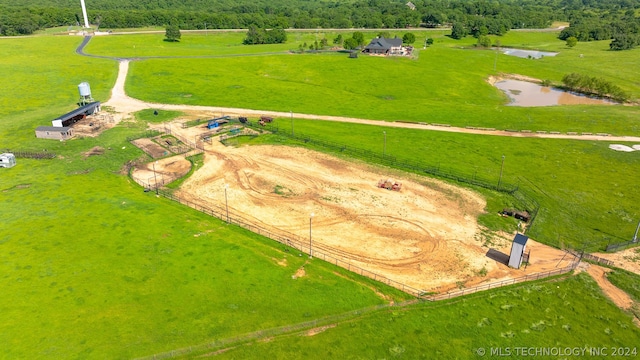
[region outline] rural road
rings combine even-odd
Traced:
[[[181,111],[203,111],[216,112],[227,115],[246,116],[250,117],[263,116],[329,121],[362,124],[393,128],[400,128],[437,131],[495,136],[503,136],[525,138],[539,138],[618,142],[640,142],[640,137],[630,136],[559,134],[509,131],[481,128],[465,128],[433,124],[406,122],[393,122],[326,115],[319,115],[285,112],[226,107],[170,104],[163,104],[147,102],[129,97],[124,90],[130,62],[136,59],[97,56],[104,58],[111,58],[119,62],[119,72],[109,100],[103,104],[114,108],[123,118],[136,111],[150,108]],[[77,54],[85,56],[96,56],[83,53],[83,49],[92,37],[87,36],[76,50]]]

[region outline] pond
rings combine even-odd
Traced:
[[[540,106],[569,105],[583,104],[592,105],[596,104],[603,105],[611,105],[616,103],[608,100],[593,98],[578,94],[564,91],[550,87],[546,87],[533,83],[524,81],[507,79],[509,80],[504,80],[498,81],[493,85],[507,94],[511,101],[509,105],[513,106],[529,107]]]
[[[501,51],[506,55],[514,56],[522,58],[526,58],[539,59],[546,56],[555,56],[559,53],[555,52],[548,52],[540,51],[526,50],[507,48],[502,48]]]

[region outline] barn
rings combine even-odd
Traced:
[[[59,128],[64,127],[68,127],[85,118],[88,116],[100,111],[100,101],[91,102],[57,118],[52,121],[52,126]]]
[[[60,141],[69,139],[73,137],[73,129],[70,127],[41,126],[40,126],[35,129],[37,139],[38,138],[47,139],[62,140]]]
[[[519,269],[522,264],[525,253],[526,244],[528,240],[528,237],[522,234],[516,234],[516,235],[513,241],[510,255],[509,260],[508,266],[517,269]]]
[[[10,153],[3,153],[1,154],[0,155],[0,168],[8,168],[12,167],[16,165],[16,159],[14,154]]]

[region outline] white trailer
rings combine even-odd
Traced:
[[[16,159],[14,154],[10,153],[4,153],[0,154],[0,168],[10,168],[16,165]]]

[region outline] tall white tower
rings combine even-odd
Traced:
[[[85,28],[89,28],[91,26],[89,26],[87,14],[85,2],[84,0],[81,0],[81,3],[84,20],[84,26]]]

